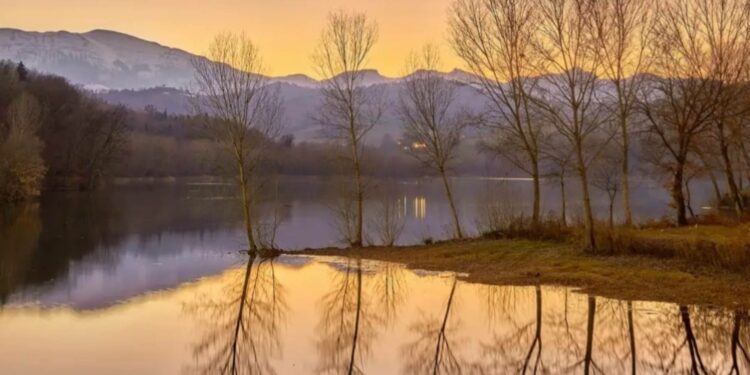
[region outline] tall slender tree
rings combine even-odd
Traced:
[[[535,49],[539,20],[535,2],[527,0],[456,0],[451,8],[450,22],[451,42],[456,52],[476,78],[476,82],[490,104],[489,116],[485,123],[491,132],[494,139],[490,145],[492,149],[530,176],[533,182],[533,201],[532,220],[535,225],[539,223],[541,208],[541,139],[544,133],[543,128],[546,123],[533,116],[533,106],[529,96],[536,82],[533,76],[540,71],[543,60],[538,59]]]
[[[685,191],[686,170],[698,139],[708,131],[719,109],[722,85],[713,74],[717,61],[713,59],[710,45],[706,40],[707,33],[700,16],[701,10],[698,1],[664,0],[655,24],[655,35],[650,48],[653,54],[652,70],[659,76],[652,76],[639,92],[638,107],[647,122],[647,143],[653,147],[646,153],[652,163],[671,176],[671,187],[672,203],[676,211],[676,223],[681,226],[688,224]]]
[[[348,159],[351,165],[355,188],[355,197],[357,209],[354,240],[351,245],[357,247],[363,245],[364,210],[365,186],[363,172],[363,156],[366,136],[379,121],[382,113],[382,96],[379,90],[364,86],[365,68],[371,51],[378,38],[378,29],[377,24],[369,20],[364,13],[348,13],[340,11],[329,14],[328,23],[321,34],[319,44],[313,56],[316,69],[322,78],[322,101],[317,118],[318,122],[326,129],[331,137],[343,143],[348,151]]]
[[[420,54],[413,54],[407,64],[407,70],[414,73],[406,77],[400,97],[399,113],[405,128],[405,137],[412,143],[418,146],[413,148],[411,154],[422,163],[436,172],[442,180],[453,218],[456,238],[464,237],[449,178],[450,169],[457,156],[458,147],[460,144],[463,130],[469,123],[470,117],[457,106],[456,99],[458,84],[443,77],[438,71],[440,64],[440,57],[437,48],[433,46],[426,46]]]
[[[241,196],[243,214],[250,252],[255,252],[260,250],[256,236],[255,213],[254,175],[261,161],[270,140],[278,136],[281,128],[281,118],[283,114],[283,103],[277,89],[269,85],[267,79],[264,75],[265,69],[259,50],[251,40],[243,34],[227,34],[217,35],[209,47],[207,58],[194,58],[193,63],[196,74],[197,91],[194,93],[192,103],[195,114],[204,119],[205,128],[210,136],[219,143],[233,161]]]
[[[623,208],[626,225],[632,225],[632,216],[630,186],[631,162],[631,133],[635,130],[633,125],[637,92],[645,81],[644,73],[648,71],[650,59],[648,53],[649,40],[653,35],[653,19],[658,5],[646,0],[602,0],[592,2],[592,28],[595,56],[600,63],[600,71],[611,87],[611,98],[603,98],[609,105],[613,119],[617,124],[620,134],[619,139],[622,153],[621,162],[621,176]]]
[[[596,74],[601,64],[593,52],[591,34],[591,7],[587,0],[541,0],[540,5],[540,41],[538,45],[538,51],[550,67],[550,73],[543,77],[543,86],[535,91],[536,103],[544,109],[549,122],[554,126],[557,134],[569,144],[573,152],[576,171],[580,180],[582,199],[582,211],[584,223],[584,244],[587,250],[596,250],[595,223],[591,200],[589,181],[589,165],[596,155],[603,147],[606,137],[603,133],[604,127],[607,123],[605,114],[600,105],[597,95],[600,82]]]

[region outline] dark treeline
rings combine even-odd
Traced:
[[[29,71],[20,63],[0,62],[0,201],[15,201],[39,195],[42,191],[63,189],[90,190],[101,186],[114,177],[147,177],[230,176],[233,172],[227,171],[218,146],[195,116],[168,114],[147,105],[141,112],[107,103],[72,85],[63,78]],[[262,164],[263,173],[298,175],[336,175],[342,173],[340,146],[333,143],[295,142],[293,135],[282,135],[273,140]],[[379,145],[368,146],[367,174],[392,177],[419,176],[426,172],[405,152],[403,143],[386,137]],[[476,163],[475,150],[467,146],[463,152],[468,156],[464,165],[466,173],[482,174],[486,169],[486,163]]]
[[[24,66],[5,62],[0,65],[0,167],[0,197],[4,200],[17,200],[38,194],[42,186],[57,187],[74,187],[88,189],[96,187],[104,177],[109,175],[113,164],[126,148],[127,111],[123,108],[104,104],[79,91],[62,78],[28,72]]]

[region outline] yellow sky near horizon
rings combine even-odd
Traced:
[[[410,52],[430,43],[442,46],[444,64],[443,71],[463,66],[450,49],[447,39],[447,13],[452,0],[176,0],[4,0],[0,15],[0,27],[9,27],[32,31],[59,31],[84,32],[96,29],[107,29],[122,32],[201,55],[215,34],[226,31],[247,33],[261,49],[271,75],[277,76],[298,73],[316,76],[310,57],[330,11],[341,9],[363,11],[378,22],[381,36],[373,51],[368,68],[378,69],[385,76],[397,76],[403,73],[405,60]]]

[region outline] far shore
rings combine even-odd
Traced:
[[[343,256],[404,264],[411,269],[456,272],[467,282],[501,285],[555,285],[579,288],[582,293],[589,293],[604,297],[626,300],[653,301],[714,306],[732,309],[750,309],[750,274],[745,270],[731,270],[718,265],[704,264],[677,256],[661,257],[646,255],[594,255],[583,252],[575,243],[518,239],[474,239],[462,241],[452,241],[421,246],[397,247],[369,247],[358,249],[320,249],[289,253],[322,256]],[[731,228],[716,226],[699,228],[683,228],[671,230],[640,230],[638,236],[645,238],[659,236],[660,241],[669,241],[679,233],[681,242],[694,237],[706,241],[713,239],[720,242],[732,237],[750,231],[748,225]],[[750,248],[743,246],[739,251],[746,253]],[[706,233],[718,233],[712,238]]]

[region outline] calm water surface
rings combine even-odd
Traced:
[[[236,256],[237,265],[217,275],[206,277],[174,288],[145,294],[126,300],[109,300],[94,308],[68,305],[44,298],[9,302],[0,312],[0,364],[3,374],[342,374],[439,374],[586,373],[620,374],[635,371],[642,373],[689,373],[694,370],[712,374],[745,373],[750,370],[745,351],[750,342],[750,328],[746,312],[658,303],[619,301],[581,294],[561,287],[520,287],[488,286],[461,282],[455,275],[413,272],[396,265],[348,259],[285,256],[274,259],[246,259]]]
[[[205,374],[406,373],[477,374],[534,373],[630,373],[634,367],[641,373],[731,373],[749,372],[747,313],[702,307],[609,300],[554,287],[494,287],[462,283],[453,275],[407,271],[395,265],[348,260],[286,256],[275,259],[249,259],[238,251],[245,248],[241,217],[231,187],[215,183],[194,182],[121,187],[93,194],[65,193],[46,195],[39,203],[0,210],[0,374]],[[320,178],[285,179],[274,195],[274,204],[261,206],[260,212],[276,212],[280,220],[276,243],[285,250],[340,245],[333,212],[337,194],[334,182]],[[447,237],[450,219],[440,184],[428,180],[392,181],[387,193],[374,193],[366,203],[372,209],[384,201],[394,202],[406,225],[398,243],[407,244]],[[508,213],[527,211],[531,185],[525,181],[458,179],[454,181],[463,223],[470,232],[478,232],[477,222],[488,202],[500,202]],[[667,213],[667,198],[660,188],[643,183],[634,193],[636,214],[642,218],[657,218]],[[556,185],[550,183],[546,188],[545,212],[558,209]],[[570,206],[576,206],[573,187]],[[598,198],[599,212],[606,202]]]

